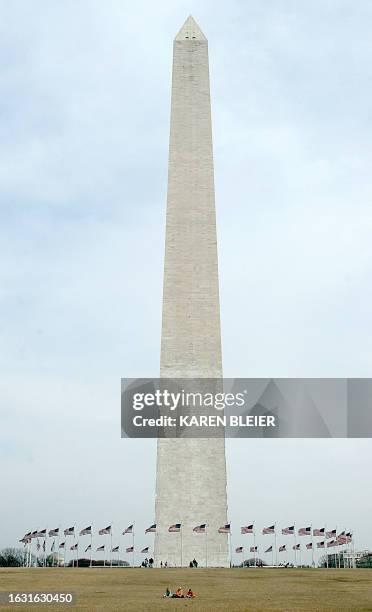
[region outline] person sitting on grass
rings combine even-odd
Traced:
[[[168,587],[167,588],[163,596],[164,597],[171,597],[173,596],[172,593]]]
[[[194,598],[196,597],[196,593],[194,593],[191,589],[190,587],[186,595],[187,598]]]
[[[184,592],[182,588],[183,587],[179,587],[176,591],[172,596],[174,598],[184,598]]]

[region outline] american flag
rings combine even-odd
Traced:
[[[193,530],[196,533],[206,533],[206,524],[201,524],[201,525],[194,527]]]
[[[243,553],[243,546],[239,546],[241,547],[237,547],[235,550],[236,553]]]
[[[347,532],[345,538],[347,539],[347,543],[351,542],[352,540],[352,534],[351,532]]]
[[[111,532],[111,526],[112,525],[108,526],[107,527],[100,530],[99,531],[99,535],[101,535],[110,534]]]
[[[282,530],[282,535],[294,535],[295,528],[294,525],[283,529]]]
[[[77,550],[78,546],[77,542],[76,544],[72,545],[70,548],[70,550]]]
[[[279,552],[283,552],[286,551],[286,545],[281,545],[279,548]]]
[[[129,553],[134,552],[134,547],[132,546],[127,548],[126,549],[126,553]]]
[[[92,531],[92,525],[81,530],[79,534],[80,536],[85,535],[91,535]]]
[[[337,540],[339,544],[345,544],[351,542],[352,540],[351,536],[349,534],[345,534],[345,532],[343,532],[337,536]]]
[[[37,537],[38,532],[37,530],[32,532],[30,537],[31,539]]]
[[[168,531],[173,533],[174,532],[180,532],[181,530],[181,524],[179,523],[171,525],[168,529]]]
[[[333,547],[338,545],[337,541],[336,541],[332,539],[331,541],[327,543],[327,547]]]
[[[59,543],[59,548],[65,548],[65,542],[64,542],[60,544]]]
[[[308,543],[307,542],[306,547],[309,551],[310,550],[313,548],[312,542]]]
[[[53,537],[58,536],[59,532],[59,528],[57,528],[49,530],[49,537]]]
[[[85,550],[85,552],[86,552],[91,549],[91,544],[89,544]]]
[[[254,525],[252,524],[247,526],[242,526],[241,529],[241,534],[252,534],[253,532]]]
[[[46,537],[46,529],[43,530],[39,531],[38,531],[35,537],[39,537],[41,538]]]
[[[132,524],[123,531],[123,535],[133,533],[133,526],[134,528],[133,524]]]
[[[266,553],[272,552],[273,548],[271,545],[267,550],[263,551]]]
[[[311,535],[311,527],[306,527],[304,528],[300,528],[298,531],[298,535],[301,536]]]
[[[326,533],[326,538],[328,539],[332,538],[336,536],[336,529],[332,529],[334,530],[328,531]]]
[[[156,524],[151,525],[149,528],[148,527],[145,531],[145,534],[148,533],[156,532]]]
[[[74,527],[71,527],[64,530],[64,535],[65,537],[70,535],[74,535]]]
[[[263,534],[274,534],[275,532],[275,525],[271,525],[273,526],[263,528],[262,533]]]
[[[300,550],[300,544],[297,544],[293,546],[292,549],[295,550]]]
[[[25,544],[23,545],[25,545],[31,541],[31,532],[28,532],[30,533],[24,535],[22,539],[21,539],[18,541]]]
[[[115,552],[119,552],[119,546],[115,546],[117,547],[112,548],[112,552],[114,553]]]
[[[105,549],[105,545],[103,545],[99,547],[95,550],[100,551],[104,551]]]
[[[141,550],[141,553],[145,554],[149,552],[149,547],[145,547],[145,548]]]
[[[317,548],[324,548],[325,546],[325,541],[322,541],[317,543]]]
[[[325,533],[325,528],[320,528],[322,529],[314,529],[313,532],[313,536],[316,537],[324,537]]]
[[[222,526],[218,529],[218,533],[231,533],[231,525],[232,524],[228,523]]]
[[[31,541],[32,537],[32,532],[27,532],[20,541],[21,542],[25,544],[25,545]]]
[[[258,547],[257,546],[254,546],[250,547],[250,552],[254,552],[253,553],[258,551]]]

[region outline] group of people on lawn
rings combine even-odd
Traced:
[[[191,588],[185,593],[184,589],[180,586],[176,591],[175,593],[172,593],[169,588],[167,588],[163,596],[163,597],[170,598],[192,598],[196,597],[196,593],[191,590]]]

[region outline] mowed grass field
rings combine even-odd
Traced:
[[[84,568],[2,568],[0,572],[0,591],[74,592],[77,598],[75,605],[26,605],[0,606],[0,610],[10,610],[15,608],[27,610],[105,610],[109,611],[124,610],[140,612],[188,610],[186,611],[218,611],[233,612],[278,610],[292,612],[305,610],[320,611],[337,611],[346,610],[363,611],[372,610],[372,570],[280,569],[201,569]],[[191,587],[199,596],[195,599],[163,599],[162,595],[167,586],[173,591],[180,586],[186,588]]]

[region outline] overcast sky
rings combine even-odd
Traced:
[[[209,40],[213,119],[224,373],[229,377],[269,376],[371,376],[372,372],[372,215],[371,152],[372,4],[339,0],[314,0],[306,3],[287,0],[213,1],[82,1],[0,0],[0,331],[1,465],[0,546],[13,545],[29,530],[73,525],[103,527],[113,521],[115,543],[121,530],[136,520],[139,546],[153,540],[142,533],[154,518],[155,442],[120,439],[120,377],[157,377],[159,370],[161,305],[172,50],[172,39],[191,12]],[[358,548],[372,547],[370,475],[372,448],[371,440],[229,440],[227,446],[229,509],[234,547],[249,542],[239,535],[239,526],[255,520],[259,527],[270,524],[354,529]]]

